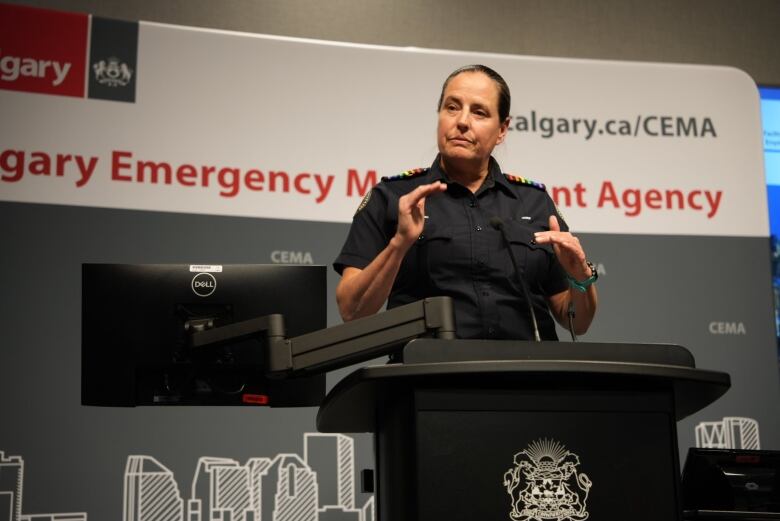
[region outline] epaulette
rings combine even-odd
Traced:
[[[540,190],[546,190],[546,186],[542,183],[537,182],[523,177],[517,176],[510,174],[504,173],[504,175],[508,181],[514,184],[520,184],[534,187]]]
[[[425,173],[430,169],[427,168],[417,168],[405,171],[400,174],[392,176],[385,176],[380,179],[383,181],[392,181],[404,179],[410,179],[418,176]]]

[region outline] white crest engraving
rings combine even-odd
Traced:
[[[586,507],[587,499],[592,483],[586,474],[578,471],[580,461],[577,455],[567,450],[565,446],[554,440],[542,439],[532,442],[526,449],[514,455],[514,467],[505,472],[503,483],[512,501],[511,519],[515,521],[542,521],[546,520],[565,521],[583,521],[589,517]]]
[[[111,57],[106,60],[102,60],[93,64],[93,68],[95,75],[96,81],[101,84],[111,87],[124,87],[130,82],[133,72],[126,63],[120,61],[115,57]]]

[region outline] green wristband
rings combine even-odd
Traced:
[[[581,292],[586,292],[588,287],[594,283],[598,278],[598,272],[596,268],[592,263],[588,261],[587,264],[591,271],[591,276],[583,281],[578,281],[573,278],[567,274],[566,277],[571,287],[576,289]]]

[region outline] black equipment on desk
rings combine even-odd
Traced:
[[[682,489],[686,519],[736,520],[745,521],[763,519],[771,519],[780,520],[780,451],[751,450],[710,449],[690,448],[688,454],[682,476]]]

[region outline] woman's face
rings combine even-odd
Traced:
[[[500,122],[498,112],[498,88],[494,81],[481,72],[464,72],[451,79],[444,92],[442,104],[439,111],[437,137],[438,147],[444,159],[449,162],[473,163],[477,167],[483,167],[487,162],[495,146],[504,140],[508,126],[508,121]]]

